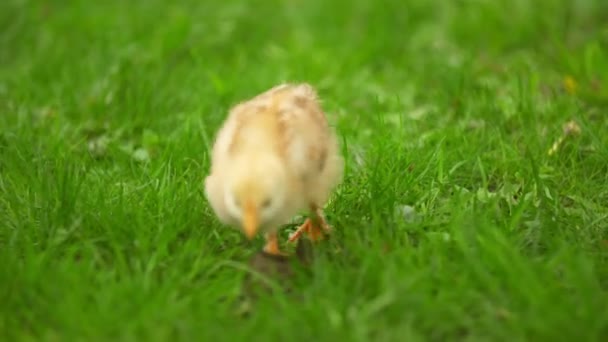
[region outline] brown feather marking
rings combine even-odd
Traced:
[[[308,99],[302,96],[296,96],[293,100],[294,104],[301,109],[305,110],[309,109],[308,106]]]
[[[284,117],[285,116],[280,113],[279,112],[277,123],[278,125],[279,139],[281,142],[279,145],[279,152],[281,156],[286,157],[289,138],[288,137],[288,131],[289,127]]]
[[[321,155],[319,165],[319,170],[320,172],[324,170],[326,164],[327,158],[327,149],[325,148],[321,151]]]
[[[297,110],[303,111],[304,115],[308,115],[315,118],[314,122],[321,130],[320,140],[327,140],[327,123],[325,115],[320,105],[317,100],[316,94],[310,86],[306,85],[299,85],[298,88],[304,87],[305,94],[293,94],[290,100],[296,109]],[[319,172],[323,170],[326,165],[328,152],[326,146],[324,146],[318,149],[312,148],[309,151],[308,155],[311,161],[318,163]]]

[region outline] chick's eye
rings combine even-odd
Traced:
[[[262,207],[264,208],[268,208],[272,204],[271,199],[267,199],[262,202]]]

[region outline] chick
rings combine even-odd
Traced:
[[[313,241],[320,239],[331,230],[325,219],[322,209],[334,189],[342,179],[344,161],[341,155],[336,135],[329,125],[319,102],[316,91],[309,84],[282,84],[235,106],[231,109],[225,122],[218,132],[211,154],[211,170],[205,181],[205,192],[209,203],[222,223],[241,229],[250,240],[260,233],[264,234],[266,241],[264,251],[269,254],[282,255],[277,237],[279,227],[289,222],[294,215],[304,210],[309,210],[310,216],[289,239],[293,242],[306,232]]]

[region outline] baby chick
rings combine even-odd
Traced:
[[[225,122],[218,132],[212,151],[210,173],[205,180],[205,191],[208,201],[221,222],[241,229],[248,238],[252,239],[258,233],[264,233],[266,240],[264,251],[270,254],[281,255],[277,235],[278,228],[289,222],[294,215],[305,209],[310,211],[309,217],[290,238],[291,242],[296,241],[304,231],[313,240],[317,240],[330,231],[322,210],[332,191],[342,178],[343,162],[335,134],[329,126],[314,89],[309,84],[282,84],[235,106],[231,109]]]

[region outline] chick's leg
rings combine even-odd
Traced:
[[[319,207],[315,205],[311,205],[311,215],[290,237],[288,242],[294,242],[298,240],[304,232],[313,241],[318,241],[331,232],[331,228],[328,224],[324,216],[323,211]]]
[[[272,232],[274,233],[267,233],[266,236],[266,243],[263,249],[265,253],[273,255],[282,256],[287,255],[281,251],[279,247],[278,237],[276,232]]]

